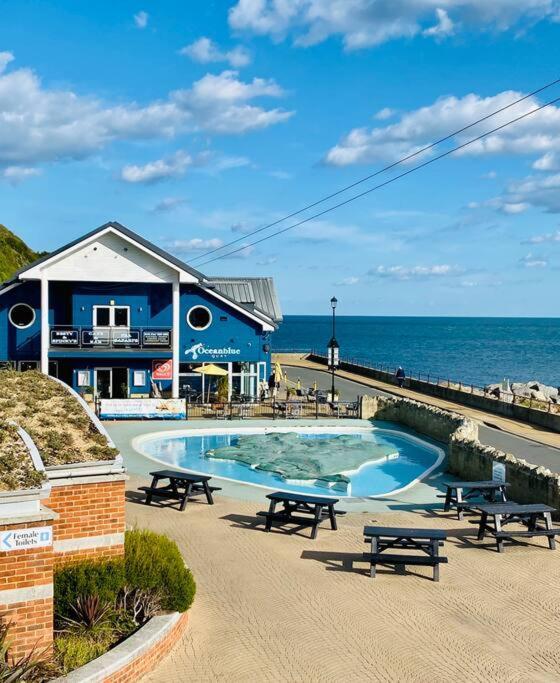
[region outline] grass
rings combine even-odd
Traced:
[[[39,488],[45,479],[45,475],[35,469],[26,447],[18,433],[17,427],[0,419],[0,490],[13,490]]]
[[[27,431],[37,446],[45,467],[93,461],[113,460],[118,452],[107,443],[106,437],[99,433],[80,403],[59,383],[37,371],[21,372],[2,370],[0,374],[0,420],[12,420]],[[0,473],[0,486],[9,487],[8,479]],[[0,442],[0,459],[4,450]],[[5,455],[9,458],[10,452],[8,448]]]

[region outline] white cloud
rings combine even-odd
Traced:
[[[182,176],[193,163],[193,158],[188,154],[180,150],[170,157],[150,162],[144,165],[139,165],[131,164],[124,167],[121,172],[121,179],[129,183],[140,183],[151,184],[169,178],[174,178]]]
[[[339,166],[380,161],[393,161],[421,149],[428,144],[485,116],[521,98],[524,94],[514,91],[505,91],[494,96],[484,97],[472,93],[461,97],[449,96],[441,97],[432,104],[403,114],[398,122],[386,126],[354,128],[336,145],[328,151],[325,161],[330,164]],[[528,155],[560,150],[560,107],[550,106],[461,150],[456,154],[475,156],[506,154]],[[516,117],[535,109],[541,103],[536,98],[532,97],[519,104],[466,131],[454,138],[453,145],[461,144]],[[433,155],[434,149],[421,156]]]
[[[161,200],[153,207],[152,211],[156,213],[161,213],[170,212],[183,205],[187,202],[184,198],[176,197],[166,197]]]
[[[513,204],[521,204],[543,209],[549,213],[560,213],[560,173],[548,175],[529,176],[522,180],[511,183],[507,188],[503,196],[496,201],[504,205],[508,203]]]
[[[446,10],[437,7],[436,12],[437,24],[428,28],[423,31],[423,36],[432,36],[439,40],[445,37],[452,35],[455,31],[455,24],[450,18]]]
[[[31,177],[40,175],[41,171],[35,168],[19,166],[9,166],[0,171],[0,176],[2,177],[12,184],[15,185]]]
[[[557,230],[556,232],[537,235],[527,239],[522,242],[524,244],[532,244],[555,243],[560,243],[560,230]]]
[[[221,62],[228,62],[232,68],[240,68],[248,65],[251,61],[251,56],[248,50],[242,46],[237,46],[227,51],[221,50],[216,43],[206,37],[202,37],[189,45],[184,47],[179,51],[181,55],[186,56],[195,61],[203,64]]]
[[[555,171],[560,170],[560,161],[556,152],[548,152],[535,161],[532,166],[535,170],[546,171]]]
[[[14,56],[11,52],[3,51],[5,52],[0,52],[0,74],[4,72],[7,66],[10,62],[14,60]]]
[[[393,117],[396,113],[396,110],[392,109],[388,107],[385,107],[378,111],[374,116],[375,119],[380,120],[386,120]]]
[[[353,286],[359,283],[361,279],[355,276],[350,276],[332,284],[334,284],[334,286]]]
[[[500,207],[503,212],[510,215],[514,215],[523,213],[528,210],[530,205],[526,202],[505,202]]]
[[[266,266],[275,264],[278,260],[276,256],[268,256],[270,257],[265,257],[257,262],[257,265],[262,266]]]
[[[296,45],[307,46],[320,43],[333,36],[341,36],[346,49],[350,50],[374,46],[391,40],[422,35],[426,37],[440,38],[452,32],[454,26],[460,26],[466,30],[503,32],[521,25],[528,26],[542,20],[557,20],[560,13],[559,0],[449,0],[237,0],[236,5],[229,10],[229,23],[233,29],[246,31],[259,35],[267,35],[278,41],[291,35]],[[433,25],[435,14],[438,23]]]
[[[536,256],[530,253],[520,259],[520,264],[526,268],[544,268],[548,266],[548,261],[545,257],[541,256]]]
[[[141,11],[134,15],[134,22],[136,27],[140,29],[145,29],[148,24],[149,17],[148,13],[144,11]]]
[[[224,243],[218,238],[202,239],[204,238],[192,238],[187,240],[171,240],[166,242],[166,249],[171,250],[180,254],[194,252],[202,252],[222,247]]]
[[[405,280],[428,279],[446,277],[458,275],[464,273],[464,269],[454,266],[446,264],[426,266],[421,265],[413,266],[408,266],[400,265],[388,266],[380,265],[368,271],[368,275],[382,278],[398,280]]]
[[[226,71],[218,75],[206,75],[189,88],[174,91],[166,99],[141,106],[133,102],[111,106],[94,97],[78,95],[72,91],[45,88],[36,74],[30,69],[5,70],[12,57],[9,53],[0,53],[0,166],[19,165],[29,166],[41,162],[53,162],[70,159],[81,159],[99,151],[114,141],[171,138],[185,131],[203,131],[235,134],[263,128],[286,120],[294,113],[276,109],[269,110],[251,103],[255,98],[283,96],[283,91],[274,80],[255,78],[247,83],[239,79],[236,72]]]

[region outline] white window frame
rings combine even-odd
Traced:
[[[80,387],[91,386],[90,383],[90,370],[77,369],[77,386]]]
[[[93,305],[93,327],[101,329],[113,328],[118,329],[130,329],[130,306],[124,305],[114,305]],[[127,309],[127,314],[128,324],[124,326],[115,326],[115,309]],[[97,325],[97,313],[98,309],[109,309],[109,325]]]
[[[8,313],[8,318],[11,325],[18,330],[22,330],[27,329],[35,323],[36,319],[36,312],[34,308],[29,304],[25,302],[18,302],[11,306]],[[19,306],[24,306],[31,310],[33,316],[31,322],[28,324],[23,326],[15,324],[12,319],[12,313],[14,309]]]
[[[144,387],[146,384],[147,375],[146,374],[146,370],[133,370],[133,387]]]
[[[203,331],[209,328],[213,322],[213,318],[212,313],[208,307],[204,305],[200,304],[196,304],[189,309],[186,315],[186,321],[190,328],[198,332]],[[209,320],[208,324],[204,327],[195,327],[191,324],[190,319],[190,315],[192,311],[199,308],[203,308],[207,312],[209,316]]]

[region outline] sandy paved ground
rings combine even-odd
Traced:
[[[128,522],[166,533],[177,541],[197,580],[198,591],[186,636],[147,680],[170,683],[176,681],[292,681],[296,682],[359,681],[509,681],[560,681],[560,549],[552,553],[540,539],[530,546],[514,545],[498,556],[491,544],[480,544],[473,540],[474,525],[426,512],[354,513],[340,519],[339,531],[320,530],[316,541],[309,540],[307,530],[296,536],[278,532],[267,534],[254,527],[257,504],[218,496],[214,506],[190,502],[185,513],[128,502]],[[368,578],[360,555],[366,549],[361,532],[364,524],[374,521],[385,525],[445,528],[451,536],[445,548],[450,564],[442,566],[442,582],[432,583],[428,567],[402,577],[381,568],[375,581]],[[129,488],[134,489],[141,481],[133,478]]]

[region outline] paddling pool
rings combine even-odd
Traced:
[[[415,436],[394,429],[371,427],[336,427],[314,426],[297,428],[274,427],[193,429],[189,430],[152,433],[138,437],[133,442],[133,447],[145,456],[163,465],[268,489],[342,498],[358,497],[386,497],[410,488],[424,478],[440,464],[446,455],[442,449]],[[318,478],[300,471],[297,460],[299,453],[304,453],[303,459],[321,466],[328,461],[328,477]],[[299,472],[297,477],[277,472],[284,469],[282,454],[287,449],[282,441],[294,445],[287,450],[287,457]],[[275,460],[271,461],[272,442],[280,442],[281,448]],[[257,451],[262,441],[262,456],[260,460]],[[228,454],[248,461],[241,462]],[[328,481],[334,477],[338,481]]]

